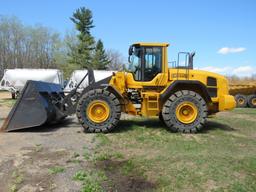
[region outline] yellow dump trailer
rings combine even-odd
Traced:
[[[243,108],[245,107],[256,108],[256,83],[250,83],[248,84],[230,84],[229,87],[229,93],[234,96],[235,96],[236,104],[237,102],[237,107]]]

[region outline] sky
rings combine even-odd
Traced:
[[[114,49],[118,50],[127,58],[129,45],[135,42],[166,42],[170,43],[169,52],[169,61],[177,60],[177,55],[179,51],[196,51],[194,67],[227,75],[249,76],[256,73],[256,0],[184,0],[180,1],[176,0],[107,0],[15,0],[0,0],[0,15],[16,16],[26,25],[31,25],[40,24],[51,28],[64,36],[67,32],[73,30],[74,26],[70,19],[74,11],[78,8],[84,6],[92,11],[95,28],[92,30],[92,34],[98,39],[102,39],[106,49]]]

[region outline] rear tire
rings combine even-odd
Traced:
[[[256,108],[256,95],[252,95],[248,96],[248,106],[251,108]]]
[[[170,96],[163,106],[162,115],[165,123],[170,130],[174,132],[191,133],[195,133],[202,129],[206,121],[207,113],[207,107],[206,103],[202,97],[198,94],[195,92],[187,90],[183,90],[175,93]]]
[[[82,125],[85,131],[90,133],[97,132],[101,132],[105,133],[109,132],[114,129],[117,125],[120,119],[121,115],[121,106],[119,101],[117,97],[113,94],[106,90],[102,89],[96,89],[88,92],[81,96],[77,106],[77,111],[76,113],[79,121]]]
[[[235,96],[236,106],[239,108],[243,108],[247,107],[247,97],[244,95],[238,94]]]

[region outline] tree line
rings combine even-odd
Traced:
[[[88,9],[84,7],[81,7],[74,12],[70,19],[74,23],[75,31],[69,32],[63,37],[57,32],[47,27],[39,25],[31,26],[26,26],[16,17],[0,16],[0,77],[2,77],[5,69],[18,68],[55,68],[63,70],[66,77],[68,77],[73,70],[78,69],[83,69],[88,68],[104,70],[118,70],[122,69],[124,62],[123,56],[119,51],[113,50],[105,50],[103,42],[101,39],[96,40],[91,33],[91,29],[94,27],[92,12]]]

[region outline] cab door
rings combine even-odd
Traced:
[[[145,69],[143,70],[142,71],[142,81],[146,82],[151,81],[160,73],[162,72],[162,47],[145,47],[144,50],[144,56],[142,59],[142,69]]]
[[[166,72],[165,66],[166,58],[165,60],[166,55],[164,53],[166,52],[166,48],[161,46],[157,47],[145,46],[146,47],[141,47],[140,61],[141,63],[140,67],[136,70],[135,74],[128,74],[127,79],[127,81],[128,87],[133,88],[145,88],[149,87],[152,89],[157,88],[157,89],[162,86],[166,86],[166,85],[168,78],[168,72]]]

